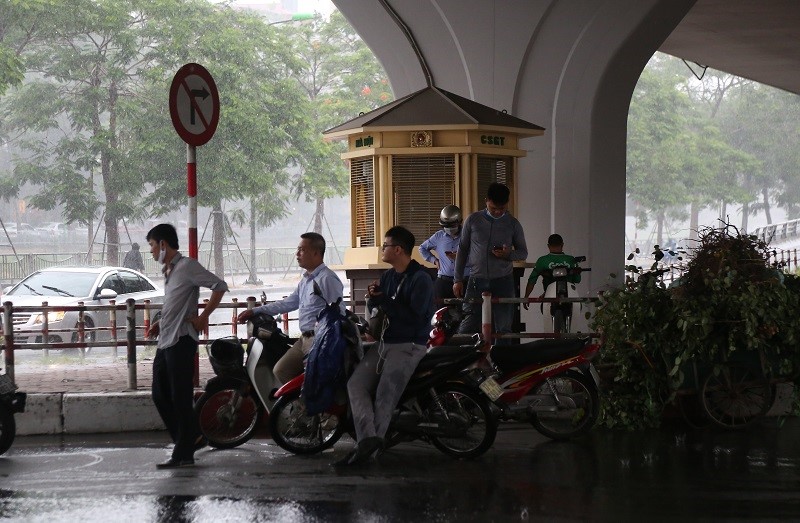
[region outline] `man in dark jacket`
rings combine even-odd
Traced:
[[[368,287],[367,308],[379,307],[384,310],[389,323],[377,345],[368,351],[356,368],[348,383],[348,392],[358,442],[352,451],[334,465],[352,465],[369,459],[381,448],[394,410],[417,365],[426,353],[430,319],[433,313],[433,281],[421,265],[410,257],[415,243],[414,235],[404,227],[394,226],[386,232],[382,249],[382,260],[393,266]]]

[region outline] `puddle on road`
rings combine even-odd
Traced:
[[[349,503],[321,502],[304,503],[258,500],[241,500],[213,497],[171,496],[154,497],[145,496],[95,497],[57,497],[20,495],[9,490],[0,490],[0,517],[3,521],[33,523],[50,523],[56,521],[80,521],[84,523],[104,522],[125,523],[130,522],[211,523],[256,521],[260,522],[305,523],[343,521],[386,522],[400,520],[360,509],[353,512]],[[445,521],[441,516],[426,514],[425,521]]]

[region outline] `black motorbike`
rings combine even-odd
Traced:
[[[386,436],[386,448],[407,441],[420,440],[428,442],[444,453],[457,458],[473,458],[486,452],[493,444],[497,429],[497,419],[486,396],[468,377],[470,367],[481,358],[482,340],[476,339],[471,344],[434,347],[423,357],[402,396]],[[338,400],[321,414],[311,415],[307,412],[301,393],[304,376],[299,376],[285,385],[274,394],[277,400],[270,414],[269,422],[271,436],[278,445],[294,454],[310,454],[320,452],[330,447],[345,433],[354,433],[346,396],[346,391],[342,390]],[[376,343],[364,344],[363,350],[378,350]]]
[[[11,378],[8,375],[4,374],[0,376],[0,455],[6,452],[11,446],[15,438],[16,432],[16,425],[14,414],[19,413],[24,411],[27,395],[23,392],[17,392],[17,387]]]

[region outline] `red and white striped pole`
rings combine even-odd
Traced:
[[[188,206],[189,213],[188,226],[189,258],[198,259],[197,211],[197,182],[196,159],[196,147],[187,143],[187,184]],[[199,351],[195,353],[193,382],[195,387],[199,386]]]
[[[492,296],[490,292],[482,292],[481,316],[482,320],[481,326],[481,330],[484,341],[484,351],[487,352],[489,351],[494,342],[492,328]]]
[[[187,188],[189,216],[188,225],[189,255],[191,258],[198,259],[197,211],[197,184],[196,161],[196,147],[192,145],[187,144]]]

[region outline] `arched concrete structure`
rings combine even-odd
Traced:
[[[627,118],[631,94],[647,61],[693,5],[696,0],[506,0],[333,0],[385,67],[397,97],[425,87],[427,78],[413,45],[428,66],[434,85],[546,127],[545,137],[529,138],[521,142],[528,155],[519,165],[519,217],[525,229],[531,260],[545,251],[546,237],[554,231],[564,235],[568,252],[587,256],[593,272],[586,275],[583,289],[596,290],[607,284],[610,273],[621,279],[624,260],[625,167]],[[400,27],[403,23],[410,29],[411,40]]]

